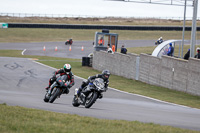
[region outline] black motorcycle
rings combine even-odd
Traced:
[[[71,83],[68,81],[67,80],[67,75],[63,75],[58,77],[57,77],[56,81],[50,86],[49,90],[47,90],[47,92],[44,97],[44,102],[48,102],[52,103],[56,100],[55,99],[60,97],[60,95],[66,93],[64,94],[68,94],[69,93],[69,89],[68,85]]]
[[[70,44],[68,45],[72,45],[73,41],[74,40],[70,39],[66,41],[65,44],[65,45]]]
[[[106,88],[103,86],[105,85],[103,79],[99,78],[97,78],[91,82],[85,87],[83,89],[80,93],[80,96],[77,95],[78,88],[75,89],[75,94],[73,99],[72,104],[74,107],[79,107],[77,106],[81,105],[85,106],[85,108],[90,108],[95,102],[98,98],[101,98],[101,93],[106,91]]]

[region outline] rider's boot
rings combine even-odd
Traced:
[[[77,96],[79,97],[82,90],[82,88],[80,87],[77,92]]]
[[[99,95],[99,99],[103,98],[103,94],[101,92]]]
[[[50,89],[49,88],[49,86],[44,89],[46,90]]]

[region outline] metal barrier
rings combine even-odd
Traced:
[[[64,24],[66,25],[60,24],[34,24],[22,23],[24,24],[16,23],[8,23],[8,27],[11,28],[49,28],[66,29],[101,29],[118,30],[149,30],[153,30],[170,31],[174,31],[172,30],[178,31],[182,31],[182,27],[180,26],[121,26],[105,25],[78,25]],[[185,27],[186,32],[187,31],[191,31],[191,27]],[[200,27],[197,27],[197,31],[200,31]]]

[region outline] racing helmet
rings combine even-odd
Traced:
[[[65,64],[64,67],[64,71],[68,74],[70,71],[71,73],[71,65],[69,64]]]
[[[197,52],[200,51],[200,48],[198,46],[196,49]]]
[[[109,70],[103,70],[102,72],[102,76],[104,80],[107,80],[109,78],[110,74]]]

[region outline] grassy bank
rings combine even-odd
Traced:
[[[166,26],[183,26],[183,21],[179,20],[163,19],[157,19],[149,18],[145,19],[139,18],[141,19],[135,18],[118,18],[114,17],[100,18],[79,18],[81,17],[71,18],[67,17],[59,18],[41,17],[16,17],[0,16],[0,20],[1,22],[14,23],[48,23],[67,24],[89,24],[108,25],[152,25],[159,26],[157,25]],[[186,22],[186,26],[190,26],[192,25],[192,21],[191,20],[187,20]],[[200,21],[197,21],[197,25],[199,25],[200,23]]]
[[[42,42],[65,41],[70,38],[73,38],[74,41],[81,40],[94,40],[94,36],[96,31],[102,31],[100,30],[90,30],[70,29],[43,29],[37,28],[39,29],[33,28],[10,28],[6,29],[1,29],[0,32],[1,39],[0,37],[0,42]],[[182,32],[180,31],[132,31],[116,30],[112,30],[109,32],[119,34],[119,40],[156,40],[161,36],[162,36],[164,40],[173,39],[182,39]],[[185,39],[190,39],[191,37],[191,32],[186,30],[185,35]],[[197,32],[197,36],[199,36],[200,32]]]
[[[16,107],[10,106],[5,105],[7,104],[0,104],[0,133],[39,133],[45,132],[52,133],[78,133],[76,132],[83,133],[125,133],[196,133],[199,131],[194,131],[176,128],[168,126],[161,126],[157,124],[149,123],[143,123],[136,121],[111,120],[105,120],[87,117],[84,117],[76,115],[65,114],[39,110],[35,109],[31,109],[15,106]]]

